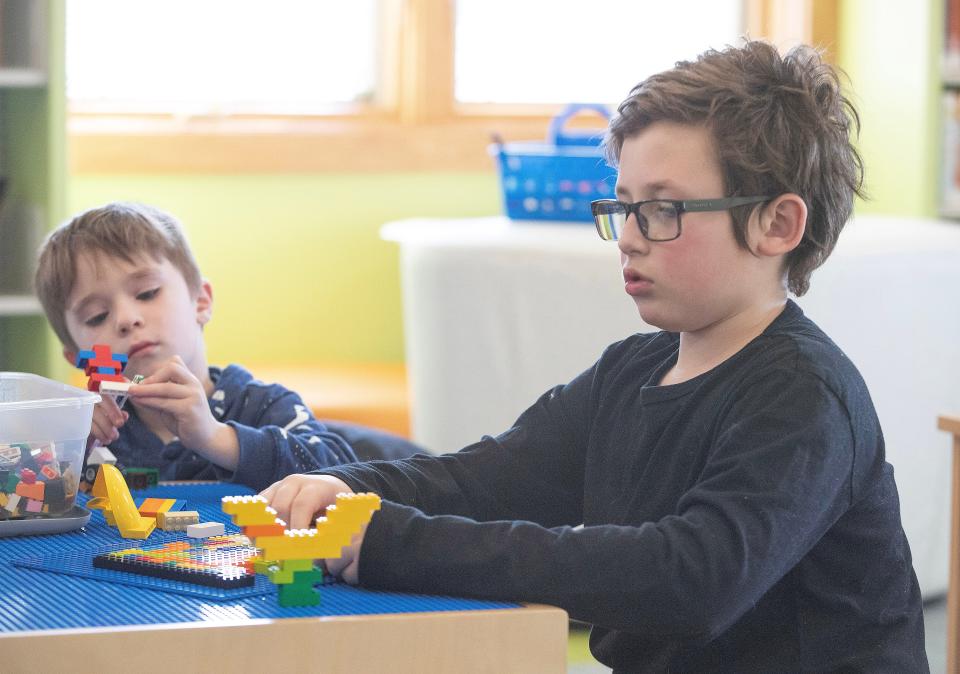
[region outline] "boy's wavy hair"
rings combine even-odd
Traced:
[[[83,212],[57,228],[47,236],[40,249],[35,278],[35,289],[51,326],[63,345],[74,350],[78,348],[70,334],[66,322],[66,304],[76,279],[78,258],[82,254],[101,254],[134,263],[137,257],[148,255],[158,261],[166,259],[182,273],[189,289],[197,293],[203,284],[199,268],[183,232],[182,225],[175,217],[159,209],[139,203],[115,202]]]
[[[681,61],[673,69],[652,76],[635,86],[609,125],[603,146],[608,160],[616,166],[624,140],[637,134],[655,122],[664,121],[705,126],[711,132],[718,156],[727,196],[798,194],[806,202],[808,213],[805,233],[799,245],[785,257],[788,289],[799,297],[808,290],[810,274],[827,259],[852,211],[854,194],[864,198],[862,161],[850,138],[852,127],[859,135],[860,123],[856,109],[842,93],[838,74],[812,47],[798,46],[781,56],[773,45],[760,41],[747,41],[742,47],[706,51],[694,61]],[[746,248],[745,228],[754,205],[731,209],[737,241]]]

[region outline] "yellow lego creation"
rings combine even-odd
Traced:
[[[374,512],[380,508],[380,497],[372,493],[338,494],[335,505],[328,507],[326,517],[316,518],[316,529],[285,530],[280,534],[250,536],[252,544],[261,549],[264,559],[278,561],[287,560],[340,558],[342,551],[370,520]],[[223,511],[231,515],[235,524],[242,527],[272,524],[286,525],[276,517],[276,511],[268,506],[266,499],[260,496],[223,497],[222,504]]]

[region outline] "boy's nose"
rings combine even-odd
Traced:
[[[623,254],[628,255],[631,253],[646,253],[649,249],[650,242],[644,237],[641,231],[635,214],[630,214],[627,219],[621,232],[621,236],[616,243]]]
[[[143,316],[135,307],[130,306],[126,307],[117,307],[116,312],[116,325],[117,329],[120,334],[127,334],[134,328],[143,326]]]

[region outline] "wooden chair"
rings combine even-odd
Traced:
[[[951,507],[951,533],[950,556],[948,579],[947,621],[947,673],[952,674],[960,674],[960,633],[960,561],[960,416],[943,415],[938,418],[938,428],[953,434],[952,488]]]

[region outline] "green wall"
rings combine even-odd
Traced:
[[[141,200],[169,210],[183,219],[203,270],[214,284],[216,313],[207,333],[211,363],[299,363],[333,361],[402,361],[403,347],[397,247],[378,238],[379,225],[397,218],[423,216],[457,217],[496,214],[500,209],[497,179],[492,167],[489,172],[373,175],[160,175],[154,176],[82,175],[70,177],[68,202],[70,213],[116,199]],[[841,0],[839,65],[848,73],[863,127],[859,144],[864,160],[869,201],[857,204],[857,212],[926,216],[936,215],[939,156],[939,54],[943,21],[943,0],[895,1]]]
[[[426,173],[382,175],[158,175],[154,176],[84,175],[71,177],[68,202],[72,213],[113,200],[138,200],[166,209],[182,219],[203,272],[214,286],[214,317],[208,328],[209,362],[296,364],[330,362],[397,362],[403,360],[402,317],[397,244],[381,241],[377,232],[383,223],[400,218],[423,216],[456,217],[496,214],[500,209],[498,180],[492,168],[488,173]]]
[[[944,21],[943,0],[841,0],[838,63],[848,74],[862,125],[859,147],[865,164],[866,187],[871,198],[857,205],[857,212],[931,217],[936,215],[939,183],[940,131],[939,59]]]

